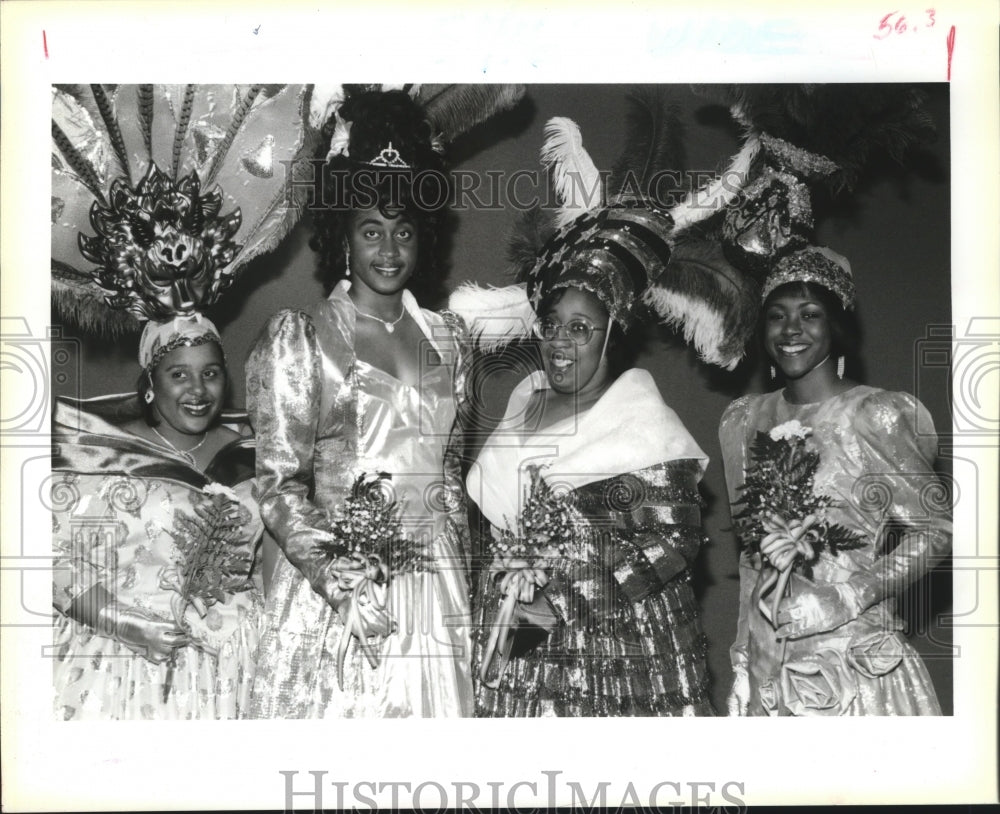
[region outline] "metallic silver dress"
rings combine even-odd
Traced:
[[[257,436],[257,468],[262,518],[286,556],[278,561],[269,589],[251,715],[264,718],[462,716],[472,714],[467,573],[467,528],[457,457],[449,453],[455,441],[456,392],[462,379],[460,327],[450,319],[418,308],[411,294],[404,292],[404,305],[428,340],[421,352],[421,382],[414,388],[357,359],[354,353],[355,313],[348,298],[349,283],[343,282],[311,314],[289,310],[273,316],[248,361],[247,404]],[[336,650],[345,625],[329,601],[334,585],[323,543],[331,539],[329,517],[361,474],[387,473],[408,535],[427,543],[434,570],[395,576],[390,582],[389,607],[398,629],[378,642],[379,666],[372,669],[353,639],[345,666],[342,691],[336,677]]]
[[[738,399],[729,406],[721,421],[720,438],[731,502],[737,502],[754,435],[795,419],[811,431],[809,442],[821,456],[813,491],[834,498],[840,506],[830,510],[831,520],[862,536],[865,545],[831,555],[823,550],[813,567],[812,580],[793,572],[790,597],[816,598],[814,613],[822,630],[788,641],[784,653],[772,627],[758,608],[758,596],[767,573],[758,556],[742,555],[740,569],[740,604],[737,637],[730,651],[734,669],[748,669],[750,684],[749,715],[941,715],[941,710],[929,676],[919,655],[902,635],[902,623],[896,613],[894,596],[930,570],[951,549],[950,505],[932,466],[938,444],[930,416],[921,403],[908,394],[858,386],[823,402],[800,405],[787,403],[781,391]],[[856,615],[821,598],[830,596],[830,587],[856,598]],[[901,535],[886,534],[893,526],[904,528]],[[899,544],[886,550],[896,535]]]

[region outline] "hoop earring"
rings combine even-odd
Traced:
[[[837,367],[836,371],[838,379],[843,379],[845,371],[845,357],[842,355],[838,357],[837,363]]]

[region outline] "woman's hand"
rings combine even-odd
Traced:
[[[833,630],[858,617],[863,609],[857,593],[851,585],[847,582],[831,584],[820,583],[806,590],[797,591],[795,596],[781,602],[777,616],[776,637],[796,639]]]
[[[743,717],[747,715],[750,693],[748,670],[740,665],[733,668],[734,676],[727,702],[728,716],[733,717]]]
[[[112,603],[102,608],[98,615],[99,631],[110,636],[153,663],[161,663],[170,659],[177,648],[187,646],[191,641],[189,635],[172,621],[163,620],[142,609]]]

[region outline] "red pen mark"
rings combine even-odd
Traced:
[[[49,56],[47,44],[47,39],[46,32],[43,28],[43,47],[45,58],[48,60]]]
[[[952,57],[953,55],[956,32],[956,28],[953,24],[950,28],[947,40],[948,61],[947,66],[947,78],[949,82],[951,78]]]

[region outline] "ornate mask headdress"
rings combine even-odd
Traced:
[[[52,287],[54,305],[61,316],[87,330],[114,336],[147,323],[140,345],[140,360],[145,368],[173,346],[197,343],[202,336],[218,342],[218,331],[200,312],[217,301],[249,260],[275,246],[293,225],[301,209],[296,199],[287,195],[286,171],[298,173],[294,159],[311,149],[318,134],[308,126],[311,90],[308,86],[126,85],[109,88],[95,85],[53,88]],[[95,234],[85,234],[86,222]]]
[[[931,139],[935,126],[923,106],[922,92],[905,86],[786,85],[756,86],[734,85],[708,91],[729,105],[732,117],[744,130],[744,143],[727,170],[716,182],[693,192],[670,212],[679,226],[698,226],[721,242],[730,261],[764,280],[761,301],[779,284],[796,281],[815,282],[833,291],[847,310],[854,305],[854,285],[847,259],[830,250],[814,245],[810,184],[825,184],[834,192],[854,188],[870,156],[878,150],[899,161],[908,147]]]

